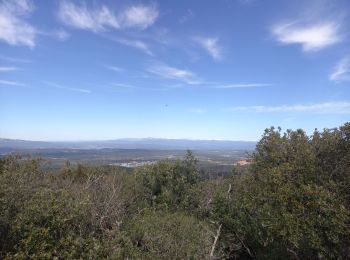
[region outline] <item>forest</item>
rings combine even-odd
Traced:
[[[24,157],[14,154],[0,160],[0,259],[222,259],[350,259],[350,122],[339,127],[332,129],[316,130],[309,136],[301,129],[283,132],[281,128],[270,128],[265,130],[250,157],[250,165],[234,166],[230,176],[212,178],[200,175],[196,158],[190,150],[182,160],[174,161],[165,160],[154,164],[136,168],[131,172],[118,167],[101,167],[85,165],[72,165],[67,161],[60,170],[48,170],[47,161],[39,158]]]

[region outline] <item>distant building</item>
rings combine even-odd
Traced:
[[[249,165],[251,162],[247,160],[240,160],[233,165],[245,166],[243,165]]]
[[[115,166],[119,166],[129,168],[133,168],[140,167],[142,166],[155,164],[158,161],[132,161],[130,162],[113,163],[108,165]]]

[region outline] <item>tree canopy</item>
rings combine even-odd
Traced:
[[[48,170],[44,160],[11,155],[0,160],[0,259],[24,259],[29,258],[52,259],[94,259],[101,258],[124,259],[309,259],[348,259],[350,255],[350,124],[346,123],[341,128],[317,130],[309,137],[303,130],[281,132],[280,128],[267,128],[249,159],[252,164],[234,167],[231,177],[225,178],[207,179],[200,175],[194,155],[190,150],[182,161],[162,161],[156,164],[140,167],[130,172],[117,167],[96,167],[85,165],[71,165],[67,162],[59,171]]]

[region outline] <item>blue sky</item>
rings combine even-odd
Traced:
[[[282,0],[150,1],[77,1],[16,0],[0,2],[0,137],[34,140],[96,140],[133,137],[185,138],[194,139],[258,140],[264,129],[270,126],[280,126],[284,129],[304,128],[310,134],[314,128],[336,127],[350,120],[350,0],[298,0],[292,1]]]

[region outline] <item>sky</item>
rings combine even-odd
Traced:
[[[319,129],[336,127],[350,121],[350,0],[230,0],[126,1],[122,0],[90,1],[64,0],[58,1],[0,0],[0,138],[35,140],[104,140],[122,138],[142,138],[146,137],[229,140],[259,140],[265,128],[281,126],[283,130],[301,128],[311,135],[315,127]]]

